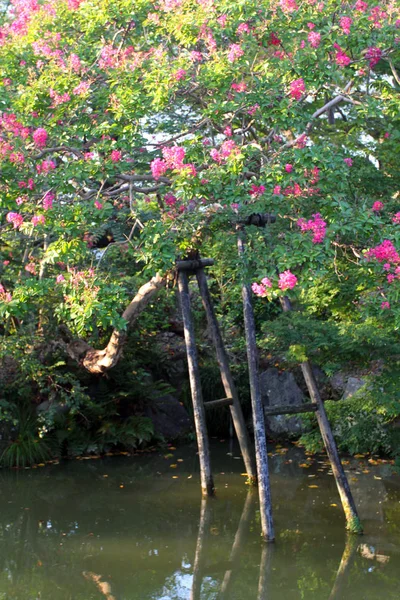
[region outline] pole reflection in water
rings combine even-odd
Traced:
[[[190,600],[200,600],[201,587],[202,581],[202,572],[205,555],[205,544],[210,527],[210,504],[211,500],[207,497],[202,497],[200,515],[199,529],[198,534],[194,561],[193,566],[193,576]]]
[[[268,586],[271,574],[272,566],[272,558],[275,547],[271,544],[263,543],[261,555],[260,568],[258,587],[257,600],[268,600]]]
[[[228,597],[227,592],[232,579],[232,573],[236,569],[241,550],[242,550],[243,544],[249,531],[249,526],[253,511],[256,494],[254,489],[249,489],[237,530],[229,559],[230,567],[226,572],[220,588],[220,596],[221,600]]]
[[[359,541],[358,537],[354,535],[348,535],[345,542],[345,546],[342,557],[331,593],[328,600],[340,600],[344,597],[342,593],[343,592],[343,588],[355,559]]]

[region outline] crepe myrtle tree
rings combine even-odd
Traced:
[[[400,10],[396,1],[266,0],[231,2],[224,0],[11,0],[4,10],[0,32],[1,287],[0,306],[6,335],[17,335],[23,327],[39,331],[61,322],[76,336],[67,349],[91,372],[102,373],[117,363],[129,328],[160,288],[167,285],[177,259],[204,248],[218,254],[218,260],[235,281],[246,275],[257,295],[297,294],[305,299],[324,276],[332,273],[338,286],[345,280],[354,282],[353,312],[399,324],[400,316],[396,303],[400,287],[400,203],[398,199],[400,54]],[[234,225],[256,213],[276,215],[276,223],[264,231],[249,226],[248,266],[253,269],[244,274],[236,257]],[[111,335],[105,349],[94,350],[98,329]]]

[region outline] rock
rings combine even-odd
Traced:
[[[364,387],[366,383],[362,378],[354,377],[349,377],[344,391],[343,398],[344,399],[350,398],[363,387]]]
[[[161,435],[167,440],[173,440],[184,436],[190,432],[192,428],[192,422],[184,406],[170,394],[153,399],[151,403],[147,405],[144,415],[150,418],[153,423],[155,433]]]
[[[340,371],[336,373],[330,378],[330,384],[333,390],[341,397],[343,394],[345,390],[348,377],[349,376],[345,374],[341,371]]]
[[[292,373],[288,371],[280,372],[275,368],[269,368],[260,375],[261,394],[264,407],[273,407],[283,405],[298,406],[304,403],[305,398]],[[267,433],[272,436],[297,435],[303,433],[304,427],[299,416],[278,415],[266,418]]]

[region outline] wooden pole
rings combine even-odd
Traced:
[[[194,561],[193,566],[193,575],[191,592],[190,596],[190,600],[200,600],[201,596],[202,575],[202,571],[205,555],[205,542],[209,528],[210,522],[210,513],[209,500],[205,497],[203,497],[201,503],[200,517],[198,534]]]
[[[232,575],[237,563],[244,545],[244,541],[249,530],[249,523],[251,518],[255,497],[255,489],[249,489],[246,499],[232,548],[229,561],[230,563],[230,568],[225,573],[225,575],[221,585],[219,600],[223,600],[226,596],[232,579]]]
[[[202,268],[196,272],[196,274],[203,305],[215,348],[222,381],[227,397],[232,398],[232,403],[230,410],[233,422],[239,443],[249,481],[254,485],[256,482],[256,467],[244,418],[238,395],[230,369],[228,357],[223,341],[219,325],[215,313],[208,286],[206,274]]]
[[[333,434],[311,365],[308,360],[300,364],[302,371],[309,393],[311,400],[317,407],[316,416],[325,448],[329,458],[341,500],[346,519],[346,527],[350,532],[361,534],[363,530],[357,511],[347,478],[342,465],[335,440]],[[292,309],[290,301],[286,296],[282,301],[283,310],[287,312]]]
[[[188,276],[185,271],[180,271],[178,277],[178,287],[180,295],[181,304],[188,364],[189,376],[194,413],[194,417],[198,447],[200,464],[201,487],[203,495],[213,496],[214,492],[214,484],[211,469],[208,436],[207,432],[205,412],[202,395],[201,385],[194,331],[191,315]]]
[[[260,504],[260,510],[262,531],[262,535],[265,541],[270,542],[274,541],[274,533],[270,487],[265,425],[258,369],[258,356],[256,342],[254,316],[251,299],[251,293],[250,286],[244,283],[242,287],[242,295],[244,311],[244,318],[249,375],[255,445],[258,484]],[[239,228],[238,245],[239,258],[244,262],[244,258],[245,248],[241,230]]]

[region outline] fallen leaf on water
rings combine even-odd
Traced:
[[[342,464],[345,465],[349,465],[350,463],[350,461],[348,460],[342,460]]]
[[[373,465],[377,465],[379,464],[377,460],[370,458],[372,459],[368,459],[368,462]]]
[[[382,480],[382,477],[374,475],[374,479],[378,480]]]
[[[121,484],[119,487],[122,489],[123,487],[124,489],[124,485]]]
[[[314,489],[320,487],[318,485],[312,484],[314,485],[310,485],[307,487]]]
[[[330,506],[332,507],[336,507],[339,506],[335,503],[331,503]]]
[[[39,560],[37,562],[37,566],[41,567],[43,563]]]
[[[370,473],[370,470],[368,469],[366,469],[362,471],[365,475],[366,474]]]
[[[178,465],[176,464],[170,464],[170,468],[177,468]]]
[[[244,477],[247,477],[249,475],[246,473],[241,473],[240,475]]]
[[[298,467],[304,468],[308,468],[312,465],[306,463],[302,463],[298,465],[300,466]]]
[[[186,478],[190,479],[194,476],[190,475]]]
[[[165,457],[163,458],[168,459],[173,457],[173,454],[167,454],[163,456]]]
[[[365,458],[365,454],[356,454],[355,453],[354,458]]]
[[[351,481],[358,481],[358,478],[357,477],[353,477],[352,476]]]
[[[172,450],[176,450],[176,447],[172,446],[169,446],[169,450],[174,451]]]
[[[177,462],[183,462],[183,460],[184,459],[181,458],[177,459]]]
[[[103,477],[104,478],[108,478],[108,474],[104,474]]]
[[[180,477],[176,475],[175,475],[171,477],[174,479],[178,479]]]

